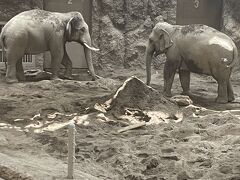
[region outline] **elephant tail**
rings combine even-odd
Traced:
[[[234,42],[233,44],[233,59],[231,63],[227,65],[228,68],[232,68],[237,65],[239,65],[239,60],[237,47],[236,46]]]
[[[0,44],[2,48],[3,58],[4,63],[5,61],[5,68],[7,69],[6,55],[6,51],[5,46],[6,48],[5,41],[5,37],[1,32],[0,39]]]
[[[5,36],[3,35],[3,31],[0,35],[0,43],[3,49],[5,46]]]

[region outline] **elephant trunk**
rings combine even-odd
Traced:
[[[146,68],[147,79],[146,82],[147,85],[150,85],[151,77],[151,67],[152,59],[154,51],[151,49],[149,45],[148,44],[145,54]]]
[[[92,51],[91,53],[92,48],[88,48],[91,47],[91,41],[90,34],[86,41],[83,42],[84,46],[84,51],[87,64],[91,75],[93,80],[95,80],[96,76],[93,65],[92,58]]]
[[[83,48],[87,48],[93,51],[98,51],[100,50],[94,47],[92,47],[91,39],[89,31],[87,32],[86,32],[84,36],[81,38],[80,39],[81,44],[85,47]]]

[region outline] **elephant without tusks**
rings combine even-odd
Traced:
[[[218,82],[218,95],[215,102],[222,103],[226,103],[234,100],[234,95],[230,79],[231,72],[234,65],[238,64],[238,52],[236,46],[231,38],[224,34],[212,28],[205,25],[195,24],[183,26],[177,25],[172,25],[165,22],[161,22],[156,24],[151,33],[147,45],[145,54],[147,78],[147,85],[150,85],[151,75],[151,64],[153,55],[158,56],[156,55],[165,53],[167,59],[164,68],[164,95],[171,97],[171,88],[176,71],[178,68],[181,85],[184,94],[190,95],[189,89],[190,79],[190,72],[202,74],[211,75]]]
[[[18,80],[24,80],[24,73],[21,58],[26,54],[35,54],[42,53],[46,51],[50,51],[51,57],[52,79],[58,78],[58,74],[60,67],[60,63],[66,67],[65,75],[67,78],[71,78],[72,72],[72,63],[66,51],[66,42],[76,41],[84,46],[84,51],[88,67],[94,81],[96,77],[92,61],[91,50],[98,50],[98,49],[91,47],[91,39],[88,26],[84,20],[83,16],[78,12],[61,13],[45,11],[37,9],[23,12],[12,18],[3,28],[0,37],[1,42],[6,52],[7,68],[6,77],[6,81],[10,83],[18,82]]]

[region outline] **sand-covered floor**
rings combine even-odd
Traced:
[[[8,180],[37,179],[35,180],[65,179],[67,175],[67,148],[68,130],[67,125],[71,122],[76,123],[76,148],[75,179],[132,180],[181,180],[190,179],[213,180],[240,180],[240,86],[239,75],[235,74],[232,79],[236,99],[235,103],[223,104],[217,104],[213,101],[216,96],[217,84],[212,78],[198,75],[191,75],[191,88],[195,96],[191,97],[193,104],[188,105],[189,100],[183,96],[184,105],[180,105],[173,99],[169,99],[162,96],[163,82],[162,74],[153,74],[152,89],[144,84],[145,78],[144,72],[137,72],[131,73],[119,72],[112,76],[101,78],[95,81],[57,80],[45,80],[12,84],[6,84],[2,79],[0,83],[0,178]],[[173,87],[173,94],[177,95],[182,92],[177,75]],[[123,132],[117,132],[128,125],[143,123],[141,127]],[[137,77],[130,78],[134,73]]]

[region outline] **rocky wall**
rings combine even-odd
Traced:
[[[239,10],[240,6],[240,1],[238,0],[224,0],[224,4],[223,19],[223,26],[221,31],[230,36],[234,41],[238,49],[238,52],[240,52],[240,14]],[[237,66],[235,66],[234,70],[239,72],[240,68],[240,61]]]
[[[94,61],[97,69],[102,70],[113,71],[113,69],[126,68],[143,68],[144,64],[145,64],[143,59],[144,55],[146,41],[156,21],[165,19],[167,21],[171,23],[175,23],[176,13],[176,0],[93,0],[93,5],[92,32],[94,32],[92,35],[93,43],[100,48],[100,52],[94,54]]]
[[[43,0],[0,0],[0,21],[7,21],[17,14],[23,11],[32,9],[37,8],[43,9]]]
[[[240,1],[238,0],[226,0],[224,1],[224,5],[223,22],[224,22],[223,25],[222,31],[233,38],[239,50],[240,48],[240,10],[239,12],[240,6]]]

